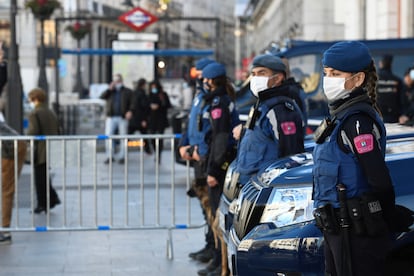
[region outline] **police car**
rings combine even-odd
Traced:
[[[219,205],[218,213],[219,219],[219,227],[224,240],[228,246],[233,246],[232,248],[228,248],[228,252],[236,252],[237,248],[234,247],[235,243],[230,241],[230,231],[233,225],[234,217],[234,213],[239,213],[240,203],[243,197],[239,197],[239,193],[243,190],[242,195],[246,194],[245,188],[247,191],[249,186],[242,188],[235,180],[235,160],[229,166],[227,170],[222,193]],[[276,177],[275,172],[270,168],[279,168],[281,169],[292,165],[295,166],[293,161],[291,162],[293,157],[289,157],[280,159],[267,168],[264,173],[260,172],[257,174],[270,179]],[[299,157],[293,159],[297,160],[310,155],[315,144],[312,134],[305,137],[305,150],[307,153],[297,155]],[[228,264],[234,263],[234,254],[228,254]],[[266,171],[271,173],[267,175]],[[233,267],[230,264],[230,269]]]
[[[228,253],[233,275],[262,275],[324,275],[323,237],[320,231],[315,226],[312,213],[313,209],[312,195],[312,168],[313,162],[311,153],[304,153],[291,156],[276,162],[267,168],[256,177],[251,179],[241,190],[234,211],[233,224],[228,233]],[[397,203],[414,211],[414,187],[412,183],[414,176],[414,128],[395,125],[387,125],[388,136],[387,143],[386,163],[389,168],[395,189]],[[414,275],[414,226],[409,233],[401,233],[394,245],[393,251],[388,261],[390,272],[386,275]]]

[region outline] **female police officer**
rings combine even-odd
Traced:
[[[329,104],[331,119],[323,122],[315,134],[317,144],[314,150],[314,167],[313,171],[314,183],[315,218],[318,225],[323,229],[325,241],[325,270],[327,275],[383,275],[385,259],[391,242],[386,220],[395,210],[395,195],[390,175],[384,160],[385,150],[386,130],[377,110],[375,93],[377,77],[375,66],[368,49],[364,44],[354,41],[344,41],[335,44],[325,51],[323,58],[324,72],[323,87]]]
[[[235,97],[235,92],[228,80],[225,68],[222,64],[214,62],[208,65],[203,69],[202,74],[204,86],[208,93],[204,98],[209,109],[207,114],[211,125],[211,132],[206,135],[205,139],[209,146],[209,152],[207,160],[207,182],[209,189],[209,201],[212,216],[214,217],[219,206],[220,197],[223,190],[224,180],[227,168],[235,156],[235,149],[236,143],[231,134],[232,128],[240,123],[238,119],[238,115],[233,101]],[[198,271],[198,275],[220,275],[221,269],[221,254],[220,245],[215,248],[213,261],[206,269]]]

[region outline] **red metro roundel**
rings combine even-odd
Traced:
[[[151,24],[157,21],[158,19],[157,17],[145,10],[139,7],[137,7],[119,16],[119,20],[133,29],[137,31],[143,30],[145,28]]]

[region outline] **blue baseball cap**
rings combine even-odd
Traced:
[[[216,62],[212,59],[208,58],[203,58],[199,60],[195,63],[196,70],[203,70],[205,66],[206,66],[211,63]]]
[[[202,71],[202,77],[205,78],[212,79],[216,78],[220,76],[225,76],[226,74],[226,70],[224,66],[224,65],[221,64],[216,62],[213,62],[204,67],[204,68]]]
[[[325,67],[329,67],[345,72],[358,72],[362,71],[368,67],[372,60],[368,47],[364,44],[358,41],[344,41],[340,42],[337,42],[324,52],[322,62]]]

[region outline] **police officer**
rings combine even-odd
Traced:
[[[208,65],[203,69],[202,74],[204,81],[204,86],[208,93],[204,98],[209,107],[208,116],[211,126],[211,131],[207,134],[205,138],[209,146],[209,152],[207,162],[207,182],[209,189],[209,202],[211,209],[211,215],[214,217],[218,208],[224,184],[224,180],[227,168],[234,158],[236,154],[236,143],[231,134],[232,128],[239,123],[234,102],[235,92],[226,75],[225,67],[221,64],[216,62]],[[207,275],[209,276],[221,274],[221,248],[219,243],[214,250],[214,256],[212,261],[207,268],[198,271],[198,275]]]
[[[376,84],[377,76],[374,63],[368,49],[363,43],[355,41],[343,41],[332,45],[323,55],[324,76],[323,83],[324,92],[327,97],[332,118],[324,122],[315,133],[317,144],[314,150],[314,166],[313,171],[314,185],[313,196],[316,209],[315,214],[316,221],[323,230],[325,242],[325,275],[383,275],[386,256],[390,248],[389,232],[385,223],[395,210],[395,195],[390,175],[384,160],[385,152],[386,131],[376,106]],[[349,211],[348,217],[345,211]]]
[[[396,123],[401,115],[403,106],[402,106],[404,98],[403,83],[401,79],[392,73],[391,67],[393,58],[391,55],[384,55],[379,63],[378,77],[377,92],[377,103],[385,123]]]
[[[206,162],[208,151],[208,145],[205,139],[206,135],[210,132],[211,128],[208,118],[203,118],[203,114],[208,112],[208,106],[203,98],[207,95],[207,91],[203,87],[202,69],[209,64],[214,62],[214,60],[207,58],[202,58],[196,62],[195,67],[198,75],[196,81],[196,88],[197,90],[194,98],[192,104],[187,125],[187,130],[182,135],[179,145],[179,152],[182,159],[190,161],[193,161],[194,172],[195,176],[194,184],[200,187],[206,187]],[[195,252],[190,252],[189,257],[204,262],[208,262],[213,257],[214,239],[210,226],[205,236],[206,244],[204,248]],[[196,157],[198,161],[194,160],[193,155],[198,157]],[[205,217],[206,215],[204,209],[203,210]]]
[[[252,62],[252,76],[250,82],[250,88],[257,100],[256,104],[250,113],[245,129],[237,127],[233,130],[233,134],[236,139],[240,139],[242,131],[244,133],[239,145],[237,156],[235,171],[240,174],[239,184],[244,185],[253,174],[266,167],[279,158],[292,154],[304,151],[304,136],[303,129],[304,123],[302,113],[298,105],[302,100],[296,90],[291,89],[291,84],[285,82],[286,76],[286,67],[282,60],[277,56],[266,54],[255,56]]]

